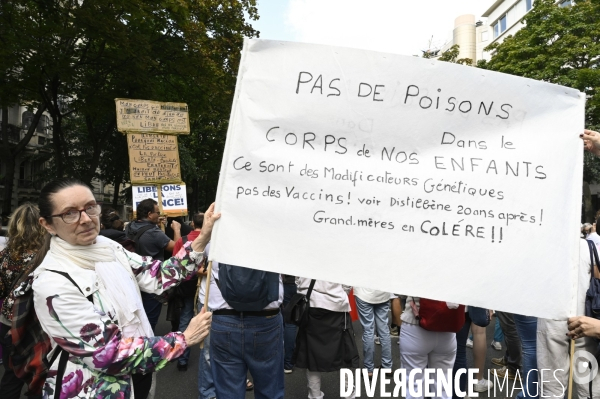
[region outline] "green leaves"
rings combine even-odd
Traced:
[[[0,102],[10,105],[35,101],[46,104],[53,121],[53,143],[47,155],[52,161],[51,176],[75,176],[89,182],[95,177],[116,184],[128,181],[128,160],[123,137],[116,131],[114,98],[135,98],[188,103],[191,113],[192,135],[179,138],[186,145],[181,155],[184,178],[192,182],[218,174],[243,40],[257,33],[245,19],[245,14],[251,21],[258,18],[255,0],[132,0],[56,1],[17,0],[0,2],[0,67],[5,72],[4,79],[0,78]],[[193,195],[206,194],[206,203],[213,202],[216,189],[216,177],[210,177]]]
[[[575,88],[585,93],[587,97],[586,108],[586,126],[591,129],[600,127],[600,4],[599,0],[577,1],[572,7],[557,7],[554,0],[535,0],[533,9],[523,18],[526,26],[500,44],[495,43],[487,47],[486,51],[493,51],[493,56],[489,62],[478,62],[478,67],[549,82]],[[584,181],[600,181],[600,161],[587,155],[584,162]]]

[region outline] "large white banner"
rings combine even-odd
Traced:
[[[549,318],[565,318],[573,313],[579,250],[579,231],[583,154],[579,134],[584,129],[584,95],[576,90],[532,80],[439,61],[353,49],[266,40],[245,41],[218,188],[217,207],[223,214],[214,231],[211,258],[221,262],[394,292]]]

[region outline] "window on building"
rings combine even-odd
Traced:
[[[48,125],[49,119],[46,115],[42,115],[36,127],[36,132],[39,133],[46,133],[46,130]]]
[[[33,113],[30,111],[24,111],[22,115],[22,119],[21,126],[22,124],[22,129],[28,130],[31,125],[33,118]]]
[[[44,145],[46,140],[47,139],[43,136],[38,136],[38,144],[40,145]]]
[[[526,7],[526,11],[527,11],[531,10],[532,6],[533,0],[525,0]]]
[[[50,118],[46,115],[43,116],[43,117],[45,120],[45,126],[44,133],[47,135],[49,135],[51,131],[51,127]]]
[[[573,2],[572,0],[563,0],[559,4],[558,3],[559,7],[567,7],[572,6]]]
[[[507,28],[507,15],[505,14],[493,25],[494,33],[494,38],[496,38],[502,34]]]

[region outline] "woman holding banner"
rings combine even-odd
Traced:
[[[140,291],[159,294],[170,287],[192,278],[203,259],[203,251],[210,238],[213,224],[221,215],[214,213],[214,203],[206,212],[203,232],[192,242],[186,244],[176,256],[163,262],[129,252],[113,241],[98,235],[100,208],[89,188],[82,182],[72,179],[61,179],[49,183],[42,189],[39,200],[40,222],[48,233],[45,242],[33,262],[33,273],[20,284],[18,289],[24,292],[32,288],[36,314],[45,333],[52,339],[52,353],[58,350],[61,354],[52,365],[44,386],[45,395],[52,397],[57,390],[61,397],[91,398],[112,396],[119,391],[123,398],[130,398],[134,388],[136,399],[146,399],[150,388],[153,372],[161,369],[170,361],[182,355],[185,349],[202,341],[210,329],[211,313],[203,313],[193,318],[185,332],[170,333],[162,337],[154,337],[142,306]]]

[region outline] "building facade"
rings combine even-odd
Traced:
[[[44,152],[50,153],[48,147],[52,142],[52,126],[50,116],[44,112],[31,139],[25,148],[18,156],[16,160],[12,197],[10,209],[14,209],[25,202],[37,203],[40,191],[44,183],[43,173],[49,166],[48,157],[43,157]],[[26,106],[14,106],[8,109],[9,141],[14,146],[25,136],[32,122],[35,110],[28,110]],[[95,179],[92,183],[94,195],[98,203],[112,204],[114,192],[114,186]],[[4,186],[3,179],[0,179],[0,214],[4,214],[5,205],[3,201]],[[0,176],[4,176],[7,171],[6,159],[0,159]],[[3,116],[0,111],[0,122]],[[0,134],[0,144],[3,138]]]

